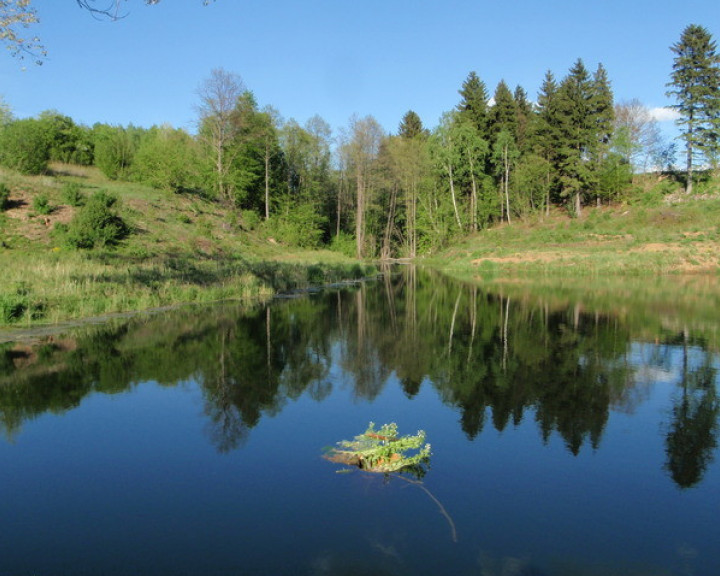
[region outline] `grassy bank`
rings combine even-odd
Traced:
[[[193,195],[180,195],[131,184],[108,181],[96,169],[56,166],[52,175],[27,178],[7,171],[0,175],[11,191],[7,209],[0,213],[0,325],[32,325],[189,302],[208,302],[226,299],[267,298],[276,293],[360,277],[372,273],[372,268],[335,252],[288,249],[212,201]],[[102,188],[120,199],[119,211],[132,233],[117,247],[84,251],[68,248],[56,231],[57,225],[69,223],[77,209],[67,202],[67,184],[79,186],[81,193],[86,196]],[[34,199],[45,195],[51,208],[48,214],[39,213]]]
[[[570,218],[566,213],[558,211],[548,216],[537,216],[479,232],[427,261],[431,265],[458,276],[490,279],[509,276],[536,277],[567,277],[646,276],[690,274],[718,274],[720,270],[720,195],[689,198],[674,194],[655,198],[645,204],[586,208],[581,218]]]

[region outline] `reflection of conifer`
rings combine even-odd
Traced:
[[[709,365],[705,365],[694,371],[684,371],[682,396],[673,408],[671,426],[666,438],[666,451],[667,459],[665,467],[680,488],[689,488],[700,482],[707,467],[713,459],[714,450],[717,446],[718,420],[720,413],[720,401],[718,401],[715,380],[717,371]]]

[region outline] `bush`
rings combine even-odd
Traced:
[[[320,245],[324,232],[323,228],[328,220],[319,214],[313,204],[299,204],[277,216],[272,217],[267,224],[268,232],[274,235],[277,240],[287,245],[296,246],[304,248],[316,248]]]
[[[0,183],[0,211],[7,209],[9,198],[10,190],[5,183]]]
[[[85,204],[85,195],[82,193],[80,185],[71,181],[70,183],[65,183],[62,190],[62,199],[70,206],[79,207]]]
[[[355,257],[357,252],[356,243],[354,236],[344,233],[340,233],[340,235],[333,236],[330,246],[331,250],[342,254],[351,258]]]
[[[261,219],[258,213],[252,210],[243,210],[241,213],[241,217],[242,225],[245,229],[251,231],[256,229],[261,223]]]
[[[50,151],[44,126],[40,121],[32,119],[15,120],[0,130],[0,161],[3,165],[25,174],[43,174],[47,169],[50,156]]]
[[[52,211],[52,207],[50,204],[49,199],[46,193],[40,193],[33,198],[33,207],[36,213],[44,215],[49,215]]]
[[[115,245],[129,234],[129,228],[122,218],[113,210],[118,199],[102,190],[89,197],[85,205],[77,213],[67,228],[66,239],[70,246],[80,249],[91,249],[96,247],[111,246]]]

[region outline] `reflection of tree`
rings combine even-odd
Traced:
[[[210,439],[222,452],[240,446],[263,418],[276,414],[285,404],[305,394],[319,401],[331,394],[334,382],[329,378],[332,361],[344,370],[355,398],[375,400],[394,373],[408,398],[412,399],[425,383],[434,387],[444,403],[458,408],[461,428],[469,438],[475,438],[489,421],[498,432],[533,416],[544,441],[557,433],[574,455],[587,446],[598,448],[611,408],[633,400],[634,378],[629,324],[609,315],[585,313],[578,304],[555,308],[445,280],[441,276],[405,266],[397,274],[386,273],[383,281],[296,299],[276,301],[269,307],[246,309],[229,305],[205,309],[196,314],[191,309],[86,331],[65,352],[50,346],[31,369],[16,369],[16,352],[6,346],[0,352],[0,425],[11,435],[26,421],[46,411],[64,411],[78,405],[89,392],[118,393],[139,382],[152,381],[169,386],[192,379],[202,387]],[[676,405],[667,441],[668,469],[679,485],[691,485],[700,479],[716,444],[718,407],[710,354],[703,351],[704,343],[696,343],[694,349],[705,354],[705,369],[684,370],[683,395]],[[687,350],[687,336],[656,346],[656,363],[669,366],[681,345]]]
[[[718,371],[709,364],[709,356],[705,356],[705,363],[695,369],[688,368],[688,349],[684,345],[683,364],[682,395],[673,407],[670,428],[666,438],[666,468],[677,485],[681,488],[689,488],[700,482],[708,465],[713,459],[713,451],[717,447],[718,419],[720,409],[715,382]]]

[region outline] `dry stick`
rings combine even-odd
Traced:
[[[453,520],[440,501],[424,486],[422,482],[412,480],[400,475],[396,475],[394,476],[416,486],[422,490],[435,502],[439,509],[441,514],[446,518],[450,527],[453,542],[457,543],[457,531]]]

